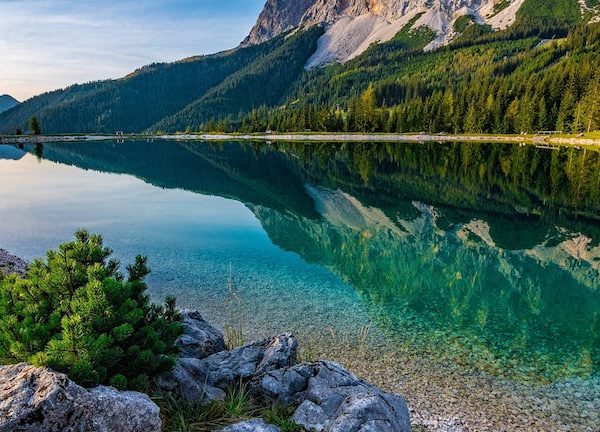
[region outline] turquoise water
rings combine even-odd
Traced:
[[[241,301],[242,320],[249,334],[263,335],[285,330],[306,334],[357,335],[367,325],[399,347],[408,346],[416,352],[430,352],[461,367],[520,382],[541,385],[574,378],[593,379],[600,375],[600,160],[598,151],[569,149],[552,150],[514,145],[472,144],[255,144],[125,141],[0,148],[0,246],[30,260],[67,239],[81,226],[100,233],[124,263],[139,253],[147,254],[153,271],[149,281],[155,299],[174,293],[182,305],[201,309],[209,319],[222,324],[229,319],[228,284],[233,286]]]

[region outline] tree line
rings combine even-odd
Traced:
[[[321,76],[300,86],[293,102],[277,107],[260,107],[238,118],[231,116],[214,119],[201,125],[203,130],[220,131],[262,132],[266,130],[281,131],[381,132],[517,133],[553,130],[576,133],[600,129],[600,25],[585,25],[574,28],[565,39],[542,41],[538,38],[498,41],[455,49],[451,48],[429,55],[417,55],[398,64],[396,74],[384,68],[380,73],[383,78],[365,82],[366,88],[360,89],[352,75],[368,78],[370,73],[360,66],[335,72],[325,79]],[[335,85],[345,88],[343,92],[326,90],[320,96],[318,87],[327,88],[327,80],[336,80]],[[358,93],[344,100],[342,93],[351,93]]]

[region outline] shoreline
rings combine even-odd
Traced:
[[[284,133],[262,134],[223,134],[174,134],[152,135],[137,134],[123,135],[50,135],[16,136],[0,136],[0,144],[19,144],[61,142],[76,142],[139,139],[181,140],[218,141],[261,141],[306,142],[446,142],[514,143],[526,145],[535,145],[543,148],[547,147],[551,149],[555,146],[600,147],[600,138],[591,138],[560,135],[487,135],[483,134],[475,135],[447,134],[411,134],[345,133]]]

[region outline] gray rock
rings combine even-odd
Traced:
[[[19,364],[0,367],[0,432],[158,432],[162,429],[158,406],[151,401],[147,395],[134,392],[120,392],[111,388],[103,387],[87,390],[70,381],[66,375],[54,372],[45,368],[38,368],[25,364]]]
[[[251,388],[258,396],[270,402],[298,406],[291,420],[311,431],[342,432],[406,432],[410,431],[409,411],[405,400],[400,396],[385,392],[359,379],[336,363],[326,362],[316,362],[268,372],[252,381]]]
[[[11,254],[3,249],[0,249],[0,273],[4,274],[8,274],[15,273],[21,276],[24,276],[27,270],[28,264],[27,262],[20,258]]]
[[[183,334],[176,340],[176,344],[180,349],[180,357],[185,357],[202,359],[226,349],[223,333],[205,321],[198,311],[183,311]]]
[[[204,404],[212,400],[225,398],[224,391],[256,376],[278,369],[291,366],[295,363],[297,351],[297,341],[290,333],[254,342],[229,351],[222,351],[202,359],[188,358],[179,358],[174,369],[158,378],[156,382],[158,391],[172,394],[190,404]]]
[[[89,391],[89,406],[93,412],[90,418],[91,426],[87,427],[89,431],[107,432],[112,431],[149,432],[161,430],[161,424],[159,407],[145,394],[130,391],[122,392],[110,387],[100,386]]]
[[[241,422],[227,427],[221,430],[221,432],[280,432],[280,430],[277,426],[266,424],[263,419],[252,419],[252,420]]]
[[[190,358],[179,358],[171,371],[163,374],[157,378],[156,382],[157,392],[170,394],[190,405],[206,404],[211,401],[216,400],[224,400],[226,395],[223,390],[210,385],[206,381],[205,371],[201,364],[202,360]]]

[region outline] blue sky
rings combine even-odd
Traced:
[[[77,83],[122,76],[143,65],[159,61],[171,61],[197,54],[206,54],[234,47],[247,35],[264,4],[263,0],[0,0],[0,94],[6,93],[23,100],[39,93]]]

